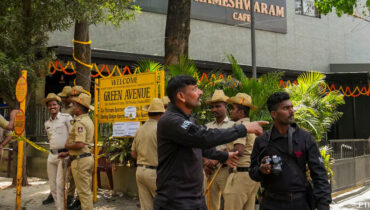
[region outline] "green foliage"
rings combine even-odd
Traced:
[[[259,120],[263,120],[273,122],[267,108],[266,102],[268,97],[273,93],[280,90],[279,85],[280,80],[283,74],[282,72],[271,72],[263,75],[257,80],[252,78],[248,78],[244,73],[240,66],[232,55],[228,55],[227,57],[232,66],[233,74],[234,78],[238,81],[236,88],[232,86],[225,89],[225,94],[229,96],[233,96],[240,92],[246,93],[252,97],[252,103],[259,108],[256,110],[251,110],[250,117],[252,121]]]
[[[363,7],[365,14],[370,10],[370,0],[366,0],[366,5],[360,5],[361,1],[357,0],[315,0],[315,4],[320,13],[325,14],[331,13],[334,8],[336,13],[340,18],[343,14],[353,15],[354,14],[354,10],[359,6]]]
[[[140,69],[141,72],[154,72],[159,71],[164,69],[164,66],[161,64],[157,62],[150,60],[145,60],[147,59],[138,61],[138,65],[137,65]]]
[[[131,0],[79,0],[75,1],[63,0],[48,1],[42,0],[32,1],[34,0],[24,1],[2,0],[0,4],[0,97],[4,98],[14,109],[16,103],[14,93],[15,84],[20,74],[20,71],[24,69],[28,71],[28,89],[31,95],[38,83],[38,79],[44,75],[39,72],[44,72],[47,67],[47,62],[53,58],[52,53],[47,52],[48,33],[57,30],[66,30],[77,20],[83,20],[87,21],[91,24],[96,24],[100,22],[109,23],[117,27],[121,21],[132,19],[136,13],[140,11],[139,7],[134,5]],[[30,2],[29,7],[25,3]],[[24,8],[30,8],[26,10]]]
[[[105,148],[104,155],[107,159],[113,163],[116,163],[126,165],[132,165],[130,164],[136,161],[132,158],[130,153],[133,140],[132,138],[120,138],[108,137],[103,140],[104,150]]]
[[[65,29],[68,25],[69,21],[63,18],[63,14],[57,14],[54,9],[58,7],[57,1],[56,5],[50,4],[43,1],[31,1],[29,10],[24,10],[24,1],[17,1],[5,0],[0,2],[0,90],[0,97],[4,98],[12,108],[16,108],[15,91],[15,84],[20,75],[21,70],[28,70],[28,76],[27,74],[29,97],[34,92],[39,79],[41,71],[47,68],[47,61],[51,59],[52,55],[46,51],[46,45],[48,32],[59,29],[60,30]]]
[[[199,76],[198,70],[197,68],[191,59],[189,59],[185,56],[181,55],[179,58],[179,63],[177,64],[167,66],[167,67],[169,70],[170,75],[168,76],[172,77],[180,75],[184,75],[193,76],[197,75]]]
[[[129,20],[134,18],[136,13],[140,13],[141,8],[138,6],[131,3],[136,1],[128,0],[80,0],[72,1],[64,0],[64,9],[65,14],[73,20],[80,21],[87,21],[91,24],[95,24],[103,22],[112,24],[114,26],[118,27],[121,22],[125,20]]]
[[[344,104],[343,95],[335,91],[325,92],[325,75],[317,72],[310,72],[300,75],[297,80],[298,85],[293,85],[285,89],[290,94],[291,100],[295,108],[295,118],[298,125],[312,134],[317,141],[321,141],[329,130],[332,124],[334,124],[342,115],[342,113],[336,110],[339,105]]]

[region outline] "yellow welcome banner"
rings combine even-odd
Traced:
[[[142,110],[143,107],[151,103],[152,98],[159,98],[159,75],[162,71],[157,72],[143,73],[138,74],[106,78],[101,78],[99,81],[99,123],[125,122],[128,121],[144,121],[148,119],[148,113]]]

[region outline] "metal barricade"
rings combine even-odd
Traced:
[[[351,158],[360,156],[369,155],[370,153],[370,140],[368,139],[336,139],[332,140],[329,140],[330,144],[331,152],[331,157],[335,159]]]

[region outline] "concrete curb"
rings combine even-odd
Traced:
[[[339,195],[334,198],[333,199],[333,203],[340,203],[342,201],[346,200],[351,197],[356,196],[365,192],[369,190],[370,190],[370,181],[368,181],[363,185],[358,187],[362,188],[358,190],[352,190],[356,192],[352,192],[344,195]]]

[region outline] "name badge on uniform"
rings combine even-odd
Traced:
[[[78,131],[79,133],[83,132],[83,127],[78,127]]]

